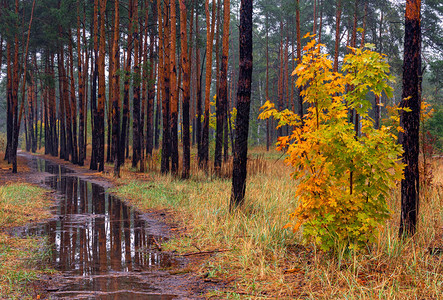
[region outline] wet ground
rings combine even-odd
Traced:
[[[25,227],[16,232],[20,235],[46,235],[51,246],[51,265],[62,274],[50,279],[47,289],[50,299],[191,299],[179,288],[185,282],[175,282],[171,275],[164,270],[181,267],[184,262],[168,253],[161,252],[160,243],[167,238],[167,232],[162,224],[155,220],[148,219],[116,197],[107,193],[104,186],[81,177],[68,168],[40,158],[31,158],[31,165],[33,169],[48,176],[41,176],[44,185],[56,191],[57,202],[53,210],[54,217],[46,222]]]

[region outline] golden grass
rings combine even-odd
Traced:
[[[46,248],[41,238],[23,238],[13,237],[2,231],[0,234],[0,299],[15,299],[36,298],[32,288],[29,284],[41,271],[38,270],[42,261],[46,255]],[[30,222],[41,220],[50,216],[48,209],[50,202],[44,189],[29,184],[16,182],[17,183],[10,183],[0,186],[0,228],[4,230],[11,227],[25,225]]]
[[[161,176],[154,167],[149,173],[134,173],[130,167],[124,167],[115,192],[143,210],[156,209],[166,209],[173,212],[185,229],[184,233],[168,242],[166,248],[180,253],[218,250],[229,250],[212,255],[195,271],[213,280],[223,280],[231,282],[228,289],[208,294],[217,298],[266,298],[291,299],[297,297],[312,299],[438,299],[443,298],[443,255],[439,250],[443,251],[443,212],[442,193],[443,179],[441,159],[433,162],[435,171],[433,185],[423,188],[420,210],[419,231],[413,239],[403,241],[397,238],[400,206],[399,189],[394,191],[389,203],[394,215],[381,229],[377,244],[369,245],[367,250],[359,253],[347,252],[332,254],[319,251],[312,245],[303,245],[300,233],[294,234],[282,228],[288,220],[288,215],[297,205],[293,196],[296,183],[290,177],[291,170],[278,159],[279,154],[263,155],[263,151],[255,150],[250,153],[256,153],[267,167],[265,172],[254,172],[248,176],[245,207],[234,214],[229,214],[228,205],[232,181],[211,176],[202,171],[191,172],[192,178],[184,182],[170,175]]]

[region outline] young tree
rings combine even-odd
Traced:
[[[237,207],[243,205],[246,186],[248,138],[250,102],[251,96],[251,85],[253,61],[252,52],[252,13],[253,9],[252,0],[241,0],[239,38],[240,47],[239,56],[239,62],[240,66],[238,83],[237,98],[237,112],[235,136],[234,150],[232,187],[230,203],[230,207],[231,211]]]
[[[417,218],[419,210],[419,171],[418,167],[419,145],[419,136],[420,114],[421,101],[420,97],[421,83],[421,31],[420,22],[421,0],[406,0],[405,21],[404,55],[403,74],[403,89],[401,107],[408,109],[401,112],[401,125],[405,132],[399,137],[404,149],[403,160],[405,165],[404,178],[401,182],[401,211],[400,228],[399,232],[400,236],[411,236],[415,234],[417,225]]]

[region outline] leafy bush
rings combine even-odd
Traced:
[[[292,175],[298,182],[296,193],[300,204],[290,216],[291,222],[285,226],[296,231],[303,225],[303,235],[306,241],[315,241],[324,251],[336,247],[360,248],[375,239],[380,224],[388,218],[390,213],[387,206],[386,200],[390,195],[391,188],[401,179],[403,166],[398,160],[403,151],[390,127],[383,126],[379,129],[374,128],[373,120],[367,114],[372,105],[366,99],[366,95],[371,92],[377,95],[385,94],[391,97],[392,89],[388,84],[391,78],[388,74],[389,66],[382,55],[367,49],[350,48],[351,53],[345,56],[341,72],[332,72],[332,61],[321,51],[322,45],[313,40],[304,47],[305,55],[292,74],[297,76],[296,85],[302,89],[301,95],[308,106],[307,112],[301,121],[298,115],[289,110],[277,111],[272,103],[266,102],[259,117],[263,119],[273,117],[279,120],[278,127],[288,125],[293,127],[291,135],[278,138],[278,150],[285,150],[287,155],[286,162],[294,168]],[[357,132],[349,117],[353,111],[359,115],[360,120]]]

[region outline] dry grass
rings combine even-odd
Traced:
[[[23,238],[13,237],[0,230],[0,299],[16,299],[35,298],[36,296],[30,283],[41,271],[41,263],[47,255],[45,245],[41,238]],[[11,227],[25,225],[30,222],[41,220],[50,216],[48,209],[50,202],[44,189],[25,183],[15,182],[0,186],[0,229],[4,230]]]
[[[248,177],[245,208],[234,214],[227,212],[231,186],[230,180],[209,176],[204,171],[192,172],[192,178],[186,182],[170,176],[160,176],[154,166],[148,173],[134,173],[130,167],[123,168],[116,193],[124,197],[143,210],[162,209],[172,210],[185,229],[184,233],[169,242],[166,247],[181,253],[225,249],[230,250],[209,256],[196,271],[210,279],[230,282],[230,288],[207,295],[217,298],[276,298],[281,299],[299,297],[309,299],[443,299],[443,202],[442,194],[443,188],[442,160],[434,160],[433,184],[423,188],[420,211],[419,232],[412,240],[401,240],[397,238],[400,206],[399,191],[393,191],[389,204],[394,214],[382,229],[376,244],[367,246],[367,251],[358,253],[346,252],[332,254],[319,251],[312,245],[302,245],[301,236],[282,229],[288,219],[288,214],[294,209],[296,202],[293,196],[296,184],[290,177],[291,170],[282,163],[278,153],[265,154],[260,150],[251,151],[267,169],[254,172]]]

